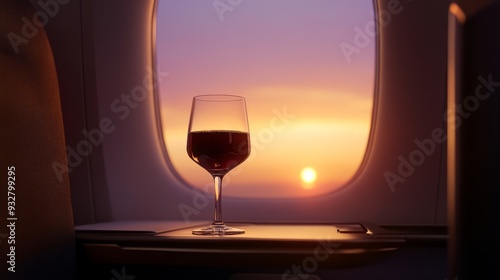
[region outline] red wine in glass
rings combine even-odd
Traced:
[[[189,127],[188,131],[187,152],[190,158],[199,165],[210,173],[214,179],[215,195],[214,222],[210,225],[206,227],[193,230],[192,234],[204,235],[241,234],[246,232],[242,229],[233,228],[224,224],[222,220],[222,203],[221,199],[222,191],[222,179],[228,172],[246,160],[250,153],[250,141],[245,100],[243,97],[231,95],[202,95],[193,97]]]
[[[218,175],[222,176],[241,163],[249,156],[249,136],[247,132],[233,131],[197,131],[188,133],[188,143],[187,150],[190,158],[213,175]]]

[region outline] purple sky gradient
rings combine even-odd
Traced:
[[[159,2],[157,24],[157,68],[171,74],[160,86],[160,97],[167,149],[174,165],[182,176],[191,178],[188,182],[201,187],[212,179],[188,157],[185,150],[189,112],[192,97],[199,94],[222,93],[246,96],[251,133],[254,138],[267,141],[262,150],[254,149],[255,160],[243,163],[229,190],[229,195],[274,197],[280,196],[315,195],[338,188],[353,175],[360,163],[365,151],[371,117],[375,62],[375,38],[348,62],[339,47],[342,42],[354,45],[355,27],[363,28],[368,23],[373,22],[373,2],[366,0],[245,0],[224,13],[222,21],[211,1],[163,0]],[[276,116],[275,110],[286,111],[295,116],[281,131],[273,131],[272,139],[263,138],[271,120]],[[318,172],[317,188],[302,190],[299,176],[301,168],[312,165]],[[270,169],[277,166],[288,172],[283,173]],[[298,175],[291,179],[290,172]],[[286,155],[293,149],[294,155]],[[191,174],[199,174],[199,180]],[[230,3],[226,0],[219,0],[223,3]]]

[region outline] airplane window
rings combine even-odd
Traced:
[[[373,0],[346,1],[300,0],[265,0],[159,1],[157,8],[156,47],[156,71],[169,73],[159,86],[159,103],[164,140],[168,158],[178,176],[189,185],[204,191],[213,191],[213,181],[210,175],[189,158],[186,151],[187,132],[192,99],[195,95],[218,93],[240,95],[246,97],[251,139],[251,156],[224,177],[224,196],[264,198],[306,197],[319,195],[339,189],[349,181],[359,168],[365,153],[370,129],[374,94],[376,30]]]

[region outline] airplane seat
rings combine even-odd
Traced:
[[[4,276],[0,279],[62,279],[67,280],[76,278],[75,237],[69,183],[67,173],[57,177],[53,167],[60,168],[66,166],[66,148],[57,74],[50,45],[42,23],[44,17],[38,17],[33,7],[28,1],[10,0],[1,0],[0,5],[0,155],[2,189],[0,193],[1,206],[0,217],[2,224],[0,231],[1,269]]]
[[[486,0],[484,1],[456,1],[463,10],[464,15],[460,28],[456,29],[458,45],[454,60],[458,68],[456,76],[456,88],[452,93],[458,108],[465,108],[461,113],[457,108],[456,117],[449,128],[451,135],[455,134],[456,140],[449,142],[451,154],[456,156],[455,160],[450,166],[453,176],[448,191],[450,206],[448,212],[450,232],[449,253],[452,273],[448,279],[481,279],[497,272],[499,261],[500,241],[497,235],[497,230],[500,226],[500,188],[500,149],[498,144],[500,140],[500,52],[500,37],[495,34],[500,27],[500,0]],[[478,225],[485,226],[478,229]]]

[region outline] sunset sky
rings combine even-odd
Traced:
[[[187,131],[192,97],[201,94],[219,93],[240,95],[246,97],[252,148],[250,157],[224,178],[224,196],[269,197],[287,197],[316,195],[335,190],[345,184],[357,170],[365,152],[370,127],[373,98],[375,51],[375,38],[370,37],[369,45],[358,48],[360,53],[352,54],[350,64],[339,46],[342,42],[354,45],[355,27],[362,29],[373,20],[373,5],[371,0],[296,0],[192,1],[160,1],[158,9],[157,44],[157,70],[171,73],[160,85],[161,112],[167,150],[171,161],[181,176],[195,187],[212,189],[212,178],[208,173],[190,159],[186,152]]]

